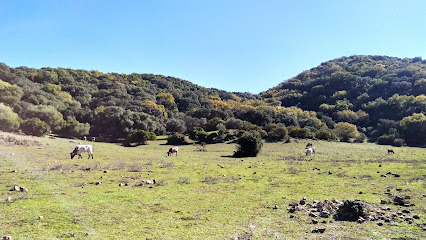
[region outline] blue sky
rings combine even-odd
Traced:
[[[177,77],[205,87],[212,87],[229,91],[258,93],[273,87],[305,70],[315,67],[323,62],[344,56],[359,55],[384,55],[398,57],[426,57],[426,0],[358,0],[354,1],[304,0],[283,1],[271,0],[191,0],[102,1],[98,0],[78,1],[50,1],[0,0],[0,61],[12,67],[24,66],[37,68],[46,67],[56,67],[124,73],[151,73]]]

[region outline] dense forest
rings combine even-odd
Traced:
[[[230,139],[241,131],[256,131],[269,140],[285,140],[291,137],[362,142],[367,139],[381,144],[408,145],[426,145],[426,62],[420,58],[404,59],[382,56],[351,56],[328,61],[315,68],[305,71],[269,90],[259,94],[235,93],[199,86],[178,78],[149,74],[123,74],[59,68],[48,68],[36,69],[24,67],[11,68],[5,64],[0,64],[0,130],[37,135],[43,135],[49,133],[70,137],[95,136],[109,141],[128,138],[131,134],[141,130],[154,133],[158,135],[180,133],[201,141],[212,142]],[[216,131],[209,135],[208,131]]]

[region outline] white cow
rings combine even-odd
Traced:
[[[308,148],[306,151],[306,157],[308,155],[312,155],[314,153],[314,149],[312,148]]]
[[[173,147],[171,148],[170,148],[167,154],[169,155],[167,156],[173,155],[173,153],[175,153],[177,157],[178,151],[178,147]]]
[[[91,156],[93,160],[93,156],[92,145],[78,145],[74,148],[73,152],[70,153],[71,159],[73,159],[73,157],[77,155],[79,156],[78,159],[81,158],[82,158],[81,153],[86,152],[88,152],[89,153],[88,160],[90,157]]]

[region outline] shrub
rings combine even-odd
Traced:
[[[354,139],[354,142],[357,143],[361,143],[366,142],[364,141],[368,138],[367,137],[364,133],[360,132],[360,135]]]
[[[337,138],[337,137],[333,131],[328,129],[320,129],[322,130],[318,130],[315,134],[315,138],[322,140],[336,140]]]
[[[377,143],[381,145],[392,145],[394,141],[394,136],[392,135],[383,135],[381,136],[377,139]]]
[[[141,130],[137,130],[129,134],[128,135],[126,139],[129,144],[131,143],[135,143],[139,145],[146,144],[148,140],[156,140],[156,136],[155,133],[147,131]]]
[[[288,138],[288,132],[286,128],[278,126],[278,127],[275,128],[271,130],[268,134],[268,138],[272,140],[287,140]]]
[[[252,131],[250,132],[244,132],[239,138],[237,144],[238,142],[237,151],[233,153],[235,157],[256,157],[260,151],[263,145],[262,139],[259,133],[257,132]]]
[[[187,142],[184,135],[180,133],[175,133],[171,135],[167,138],[167,144],[172,145],[180,145],[187,144]]]
[[[404,146],[405,142],[405,140],[400,138],[396,138],[393,140],[393,144],[392,145],[397,147],[401,147]]]
[[[8,132],[13,132],[17,130],[18,130],[21,120],[17,114],[10,107],[5,105],[2,103],[0,103],[0,130]]]
[[[199,127],[194,127],[192,131],[191,133],[190,131],[190,137],[192,140],[196,140],[200,142],[204,142],[206,139],[208,134],[204,130],[203,128]]]
[[[308,138],[309,134],[309,131],[307,129],[303,129],[299,127],[289,127],[288,130],[288,135],[294,138]]]
[[[345,200],[343,205],[339,207],[339,208],[334,218],[339,221],[356,221],[361,217],[365,219],[367,219],[369,213],[367,207],[363,202],[357,201]]]
[[[25,134],[29,135],[38,136],[42,136],[48,134],[50,131],[50,127],[44,122],[37,118],[30,118],[32,119],[25,120],[21,125],[21,129]]]

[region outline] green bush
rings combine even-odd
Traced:
[[[393,140],[393,144],[392,145],[397,147],[401,147],[404,146],[405,142],[405,140],[400,138],[396,138]]]
[[[315,136],[315,138],[322,140],[336,140],[337,138],[336,134],[331,130],[325,129],[321,129],[316,132],[314,136]]]
[[[12,132],[17,131],[19,127],[22,120],[19,117],[9,106],[7,106],[2,103],[0,103],[0,130],[8,132]]]
[[[384,135],[380,136],[377,140],[377,143],[381,145],[392,145],[394,141],[394,137],[395,138],[393,135]]]
[[[126,140],[128,144],[135,143],[138,145],[142,145],[147,144],[147,141],[150,140],[156,140],[156,135],[155,133],[143,130],[137,130],[127,135]]]
[[[238,146],[237,147],[237,151],[233,153],[235,157],[256,157],[260,151],[263,145],[262,139],[260,133],[253,131],[249,131],[251,132],[243,132],[241,136],[239,138],[237,142]]]
[[[187,142],[184,135],[180,133],[175,133],[171,135],[167,138],[167,144],[172,145],[182,145],[187,144]]]
[[[41,120],[37,118],[33,118],[26,120],[21,125],[21,131],[28,135],[38,136],[42,136],[47,134],[50,132],[50,128],[46,123]]]
[[[289,136],[293,137],[294,138],[308,138],[309,136],[310,131],[306,129],[303,129],[299,127],[288,127],[288,132]]]
[[[208,135],[208,134],[203,128],[199,127],[194,127],[192,131],[191,133],[190,131],[190,137],[192,140],[196,140],[200,142],[205,142]]]

